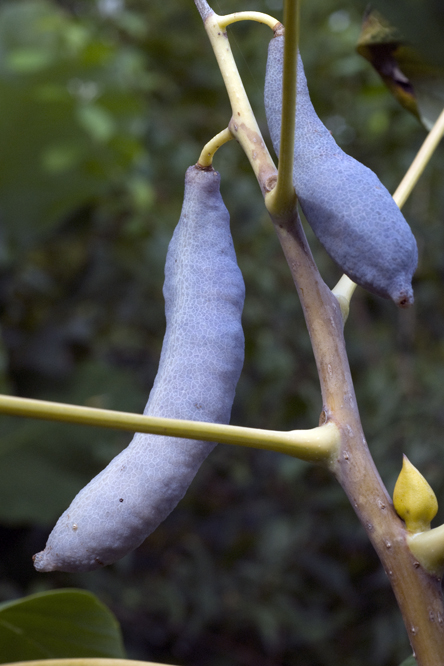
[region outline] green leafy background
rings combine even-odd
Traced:
[[[192,1],[130,0],[4,0],[0,2],[0,391],[18,395],[141,412],[155,376],[164,329],[162,288],[165,251],[180,212],[185,168],[196,161],[203,144],[228,124],[230,107],[205,33]],[[0,600],[14,600],[31,593],[67,587],[89,589],[112,609],[121,623],[127,654],[133,658],[201,666],[345,666],[396,666],[412,652],[387,579],[342,490],[324,470],[278,454],[220,446],[213,452],[178,508],[138,550],[114,566],[88,574],[35,574],[30,556],[42,548],[53,523],[79,489],[129,441],[128,434],[2,417],[0,424]],[[363,423],[373,455],[391,493],[405,452],[425,476],[444,505],[444,224],[444,149],[440,146],[404,210],[418,240],[420,263],[414,280],[416,306],[404,312],[358,288],[345,330]],[[221,172],[223,195],[231,213],[234,241],[248,290],[245,309],[246,360],[233,411],[232,423],[278,429],[312,427],[317,424],[322,403],[311,350],[294,287],[246,159],[234,141],[218,152],[214,166]],[[369,64],[355,52],[362,16],[363,4],[345,0],[313,0],[302,4],[301,48],[314,105],[341,147],[374,170],[393,192],[425,137],[425,130],[390,94]],[[263,25],[238,24],[229,29],[236,58],[261,127],[266,135],[262,93],[269,30]],[[213,8],[221,14],[244,9],[261,10],[283,18],[280,0],[217,0]],[[307,230],[316,259],[327,284],[333,286],[341,274]],[[423,2],[425,22],[433,2]],[[429,22],[430,47],[437,27]]]

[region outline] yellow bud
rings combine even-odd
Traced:
[[[426,480],[418,470],[413,466],[405,455],[403,457],[403,466],[395,486],[393,497],[394,507],[397,513],[405,522],[407,528],[410,532],[415,533],[422,532],[430,529],[430,523],[436,514],[438,509],[438,505],[436,497],[432,489]]]

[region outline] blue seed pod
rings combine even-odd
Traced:
[[[408,224],[390,194],[372,171],[342,151],[316,114],[310,99],[302,62],[299,55],[297,75],[297,101],[293,182],[303,212],[318,239],[332,258],[351,279],[369,291],[386,298],[391,298],[400,308],[413,304],[412,278],[417,266],[418,256],[416,242]],[[265,108],[268,125],[274,149],[279,154],[281,120],[284,36],[273,37],[269,46],[265,85]]]
[[[244,339],[241,321],[245,291],[243,279],[238,266],[231,236],[229,214],[220,195],[220,175],[214,171],[190,167],[186,172],[184,201],[180,219],[169,247],[165,269],[164,297],[167,323],[158,372],[144,413],[151,416],[222,423],[228,423],[244,356]],[[203,461],[214,447],[214,443],[137,433],[127,448],[121,453],[77,495],[58,521],[48,539],[45,550],[33,556],[37,571],[89,571],[114,562],[138,546],[171,512],[185,493]]]

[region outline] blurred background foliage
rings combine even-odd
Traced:
[[[19,395],[141,412],[156,373],[164,329],[162,288],[164,256],[180,212],[185,168],[196,161],[204,143],[228,124],[229,104],[205,32],[191,0],[0,0],[0,391]],[[53,524],[77,491],[131,439],[129,434],[1,417],[0,426],[0,601],[63,586],[88,588],[113,610],[121,622],[129,657],[200,666],[375,666],[395,666],[409,655],[408,642],[388,581],[340,487],[321,469],[278,454],[219,446],[204,465],[183,502],[138,551],[112,567],[88,574],[35,574],[30,556],[42,548]],[[405,452],[431,483],[444,508],[444,300],[443,296],[444,258],[444,147],[440,147],[404,210],[419,244],[420,262],[415,279],[416,306],[404,312],[358,288],[345,332],[363,423],[375,461],[391,493]],[[221,173],[223,195],[231,213],[234,241],[248,290],[245,308],[246,360],[233,411],[232,423],[278,429],[313,427],[318,421],[322,403],[312,353],[295,290],[246,159],[233,141],[219,152],[214,164]],[[355,0],[310,0],[302,9],[301,49],[315,107],[341,147],[374,170],[393,192],[425,137],[425,130],[390,94],[369,64],[355,52],[365,4]],[[236,24],[229,31],[241,73],[266,138],[262,93],[269,30],[260,24]],[[281,0],[214,0],[218,14],[255,8],[282,18]],[[341,274],[307,230],[319,268],[331,288]],[[428,0],[422,18],[432,42],[438,18]]]

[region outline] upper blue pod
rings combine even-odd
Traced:
[[[293,181],[302,210],[314,232],[329,254],[351,279],[371,292],[393,300],[398,306],[407,307],[413,303],[412,277],[417,267],[418,255],[416,242],[409,226],[389,192],[371,170],[341,150],[330,133],[317,116],[310,99],[302,62],[299,55],[297,74],[297,100]],[[270,41],[265,84],[265,107],[268,125],[274,149],[279,154],[281,120],[284,36],[276,36]]]

